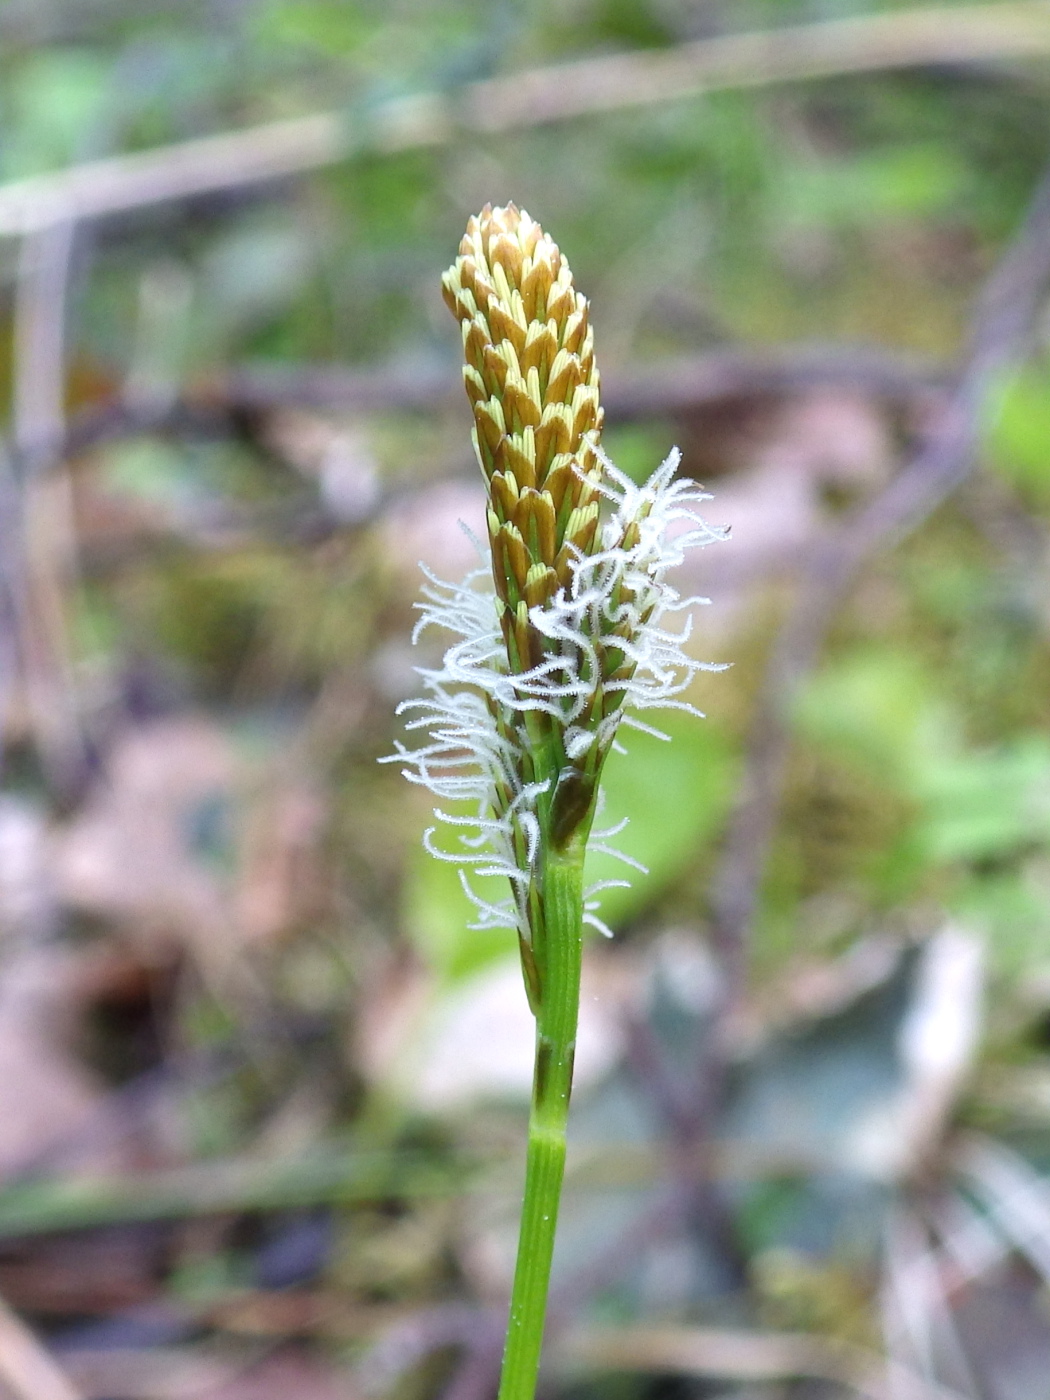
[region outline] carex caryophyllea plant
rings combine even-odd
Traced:
[[[454,635],[440,670],[421,669],[426,696],[403,704],[429,741],[413,751],[400,744],[392,758],[407,761],[406,776],[448,801],[469,800],[469,812],[434,812],[451,829],[451,849],[442,849],[432,827],[424,841],[437,858],[456,862],[482,928],[504,926],[517,931],[526,991],[538,1027],[521,1232],[500,1391],[501,1400],[531,1400],[535,1388],[565,1151],[565,1128],[571,1087],[584,925],[608,932],[597,916],[599,885],[584,889],[585,850],[604,849],[616,830],[593,832],[601,771],[622,724],[654,732],[631,712],[662,705],[693,709],[681,696],[703,665],[685,653],[690,621],[668,629],[668,617],[698,600],[682,599],[666,578],[687,549],[719,537],[693,511],[705,496],[692,482],[675,480],[677,451],[640,488],[615,468],[601,450],[602,412],[587,301],[574,289],[570,268],[556,245],[527,214],[508,204],[471,218],[456,261],[443,277],[444,298],[462,326],[465,383],[474,414],[474,444],[488,490],[487,522],[491,559],[455,585],[429,575],[416,634],[434,624]],[[470,871],[507,877],[510,892],[504,900],[483,899],[471,886]]]

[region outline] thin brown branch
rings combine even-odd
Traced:
[[[13,436],[15,447],[23,461],[53,452],[64,436],[64,383],[66,296],[74,236],[74,225],[63,221],[23,239],[15,295],[14,340]]]
[[[365,414],[389,411],[426,411],[461,402],[460,375],[452,368],[386,366],[371,370],[336,364],[248,366],[186,388],[178,398],[156,402],[131,402],[116,398],[85,408],[70,422],[61,451],[67,456],[79,454],[110,440],[150,432],[226,435],[242,415],[295,407],[347,414]],[[789,395],[817,387],[844,386],[888,400],[926,406],[945,386],[947,374],[929,360],[862,345],[800,345],[765,348],[735,348],[666,359],[658,364],[610,371],[603,380],[603,401],[609,422],[628,422],[653,416],[686,414],[728,402]]]
[[[774,347],[729,347],[701,354],[666,358],[654,364],[610,369],[603,377],[603,403],[610,421],[695,411],[716,403],[796,393],[814,387],[847,387],[888,399],[912,401],[944,386],[948,376],[928,359],[863,344],[803,344]],[[250,409],[292,405],[360,412],[434,408],[461,393],[459,372],[436,365],[424,368],[392,366],[370,371],[335,365],[308,366],[247,366],[234,370],[209,387],[217,400]]]
[[[0,1299],[0,1390],[12,1400],[79,1400],[79,1392],[35,1336],[6,1304]]]
[[[610,421],[690,413],[723,403],[794,395],[816,388],[842,388],[909,405],[927,405],[931,394],[937,394],[947,386],[947,371],[926,358],[862,344],[803,343],[769,347],[729,347],[698,355],[670,358],[645,366],[610,370],[603,378],[603,398]]]
[[[81,409],[69,422],[61,455],[68,460],[113,441],[144,434],[206,440],[236,437],[265,443],[269,415],[291,407],[348,415],[395,411],[435,411],[451,405],[466,411],[458,375],[451,367],[405,368],[395,365],[368,371],[341,365],[244,366],[188,388],[177,399],[116,397]],[[872,347],[830,344],[731,349],[665,360],[658,366],[626,367],[606,377],[604,397],[609,424],[663,416],[683,417],[725,404],[785,396],[828,385],[846,386],[902,406],[928,412],[943,393],[947,375],[929,362]],[[334,513],[313,490],[263,506],[215,507],[205,524],[198,520],[172,526],[169,535],[135,538],[81,550],[81,567],[90,573],[106,572],[165,544],[210,550],[242,547],[246,540],[276,536],[285,541],[318,542],[338,530],[365,525],[388,507],[398,488],[378,494],[363,513],[350,518]]]
[[[612,1329],[582,1329],[561,1339],[558,1355],[562,1365],[607,1371],[661,1372],[744,1382],[764,1382],[806,1379],[830,1381],[870,1400],[884,1400],[903,1391],[919,1400],[962,1400],[958,1392],[932,1383],[907,1368],[886,1363],[875,1353],[813,1334],[746,1331],[720,1328],[635,1326]]]
[[[24,236],[57,223],[92,219],[180,199],[272,181],[338,163],[352,153],[349,132],[340,115],[325,113],[256,127],[140,152],[84,163],[61,172],[25,178],[0,187],[0,235]]]
[[[67,611],[69,587],[75,572],[76,551],[69,483],[61,455],[66,435],[65,402],[66,321],[74,225],[63,222],[42,229],[23,240],[15,295],[12,430],[15,464],[10,500],[12,547],[3,567],[28,714],[43,763],[57,791],[69,795],[86,771],[86,750],[78,716]]]
[[[94,219],[168,201],[261,184],[340,163],[360,151],[390,152],[444,144],[461,134],[488,134],[719,91],[883,70],[1044,58],[1050,53],[1050,16],[1040,2],[922,8],[700,40],[665,50],[611,55],[544,67],[469,84],[451,93],[429,93],[387,101],[365,116],[350,113],[322,113],[88,163],[57,173],[31,177],[0,187],[0,235],[19,236],[68,220]]]
[[[1050,38],[1050,21],[1045,11],[1034,5],[1001,4],[918,9],[696,40],[667,52],[649,51],[592,59],[476,84],[467,92],[467,111],[481,130],[497,131],[685,97],[722,89],[753,87],[853,73],[931,65],[957,64],[1045,56]]]

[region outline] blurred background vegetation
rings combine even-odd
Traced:
[[[695,686],[705,722],[671,716],[672,746],[639,734],[608,769],[607,813],[651,875],[605,897],[616,938],[590,951],[546,1386],[562,1397],[1050,1397],[1050,677],[1050,198],[1041,182],[1050,139],[1050,8],[1044,3],[925,7],[844,0],[415,0],[9,0],[0,10],[0,376],[9,406],[0,466],[0,1335],[0,1385],[21,1398],[489,1397],[512,1261],[530,1066],[530,1025],[514,951],[501,934],[474,932],[454,872],[422,855],[427,800],[378,760],[401,732],[393,712],[440,641],[409,647],[420,561],[453,578],[472,560],[459,524],[482,518],[455,327],[438,290],[469,213],[514,199],[557,238],[592,306],[614,461],[641,477],[677,443],[731,536],[682,585],[714,598],[694,619],[697,655],[732,665]]]

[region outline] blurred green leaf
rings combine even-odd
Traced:
[[[1050,860],[1025,861],[1001,870],[991,869],[966,875],[947,896],[946,905],[954,916],[985,935],[990,967],[1000,976],[1010,979],[1031,977],[1044,971],[1050,960]]]
[[[870,870],[900,900],[926,886],[957,916],[988,933],[992,965],[1000,972],[1019,973],[1025,958],[1044,956],[1050,934],[1045,870],[1050,867],[1050,739],[1042,732],[1022,733],[981,747],[967,744],[960,715],[910,655],[897,647],[885,650],[868,648],[830,663],[810,683],[797,709],[800,731],[821,750],[860,767],[865,782],[877,781],[886,792],[907,798],[906,819],[893,830],[881,866],[872,853]]]
[[[786,173],[782,190],[785,217],[797,224],[865,229],[877,221],[905,218],[928,218],[948,208],[964,186],[966,175],[963,166],[946,146],[916,144],[832,159],[799,161]]]
[[[476,919],[476,912],[463,892],[457,868],[448,863],[439,861],[419,847],[412,850],[406,865],[402,909],[403,924],[410,938],[431,969],[444,978],[457,979],[504,957],[516,946],[513,933],[502,929],[479,931],[468,927]],[[473,876],[471,883],[479,896],[497,902],[506,897],[506,883],[503,879]],[[447,833],[438,832],[438,840],[445,839],[445,848],[452,848]]]
[[[644,483],[666,458],[673,442],[672,431],[667,425],[633,424],[613,427],[604,431],[602,443],[604,449],[617,468],[638,484]]]
[[[7,94],[3,104],[4,134],[0,149],[0,167],[6,179],[23,177],[70,163],[76,159],[100,153],[93,148],[111,104],[109,64],[102,57],[82,48],[41,50],[26,57],[16,73],[7,79]]]
[[[251,331],[290,308],[303,294],[314,267],[308,227],[283,217],[239,225],[210,246],[203,268],[204,315],[214,327],[213,336],[221,343]]]
[[[363,5],[335,5],[324,0],[269,0],[256,8],[252,23],[259,40],[278,45],[296,46],[314,51],[326,57],[354,52],[365,39],[375,32],[380,18]]]
[[[923,841],[931,861],[986,861],[1038,844],[1050,846],[1050,737],[1035,733],[986,751],[961,753],[940,757],[933,755],[925,770],[917,775],[916,790],[924,804]]]
[[[879,774],[882,780],[898,787],[908,787],[930,751],[948,743],[956,720],[938,699],[919,659],[900,648],[872,648],[856,650],[823,667],[807,684],[797,704],[794,718],[802,734],[829,750]]]
[[[1022,368],[1002,385],[997,403],[990,412],[989,448],[992,462],[996,469],[1016,487],[1033,507],[1044,510],[1050,507],[1050,360]]]
[[[995,857],[1036,842],[1050,841],[1050,739],[1040,734],[1024,735],[991,748],[976,750],[966,747],[959,718],[907,653],[870,651],[842,659],[826,668],[809,684],[796,712],[805,736],[880,773],[883,783],[904,791],[918,802],[919,839],[928,862],[974,861]]]
[[[589,852],[585,873],[587,881],[630,878],[630,888],[612,888],[601,894],[601,917],[615,929],[635,917],[669,884],[693,864],[719,831],[732,795],[736,766],[728,738],[715,724],[674,712],[646,717],[672,739],[670,743],[622,728],[619,736],[628,753],[611,755],[604,774],[605,806],[595,823],[596,830],[612,827],[627,817],[628,827],[609,844],[646,866],[649,873],[643,876],[606,854]]]

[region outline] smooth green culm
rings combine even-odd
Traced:
[[[535,1390],[544,1331],[545,1315],[566,1151],[566,1131],[574,1061],[582,954],[583,850],[545,861],[543,876],[546,935],[542,970],[544,997],[537,1017],[532,1106],[530,1113],[524,1197],[499,1400],[531,1400]]]

